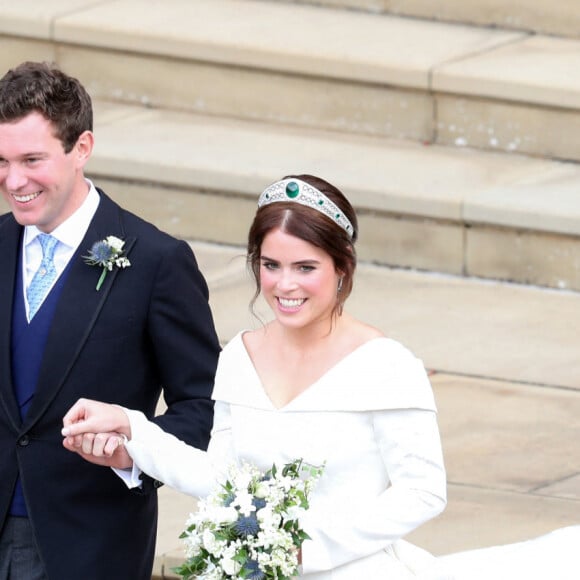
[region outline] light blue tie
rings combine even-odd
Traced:
[[[29,307],[29,319],[31,320],[39,308],[57,276],[57,274],[53,259],[55,250],[58,243],[57,238],[47,234],[39,234],[38,239],[42,247],[43,255],[41,263],[32,280],[27,289],[27,296]]]

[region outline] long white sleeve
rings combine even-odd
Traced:
[[[126,443],[127,451],[139,469],[150,476],[183,493],[198,497],[205,496],[215,488],[216,482],[222,479],[228,466],[232,461],[230,412],[228,404],[217,402],[214,411],[214,425],[210,445],[207,452],[191,447],[147,420],[141,412],[125,409],[131,425],[131,440]]]
[[[446,504],[446,480],[436,416],[434,411],[408,409],[400,410],[376,411],[372,413],[372,425],[390,483],[378,496],[359,497],[354,489],[351,500],[342,504],[323,505],[318,509],[314,504],[301,521],[312,540],[303,545],[303,571],[307,573],[329,570],[384,549],[442,511]],[[360,472],[357,477],[364,479],[366,473]]]

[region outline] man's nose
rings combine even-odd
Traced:
[[[16,165],[14,164],[10,164],[5,171],[4,175],[5,175],[4,179],[5,187],[10,191],[17,191],[23,187],[27,183],[27,178],[24,170]]]

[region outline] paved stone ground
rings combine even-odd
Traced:
[[[580,439],[580,313],[580,293],[575,293],[378,267],[362,263],[359,268],[355,290],[347,305],[352,313],[374,324],[412,349],[432,372],[432,382],[438,403],[439,419],[449,479],[449,504],[443,515],[414,532],[408,539],[438,554],[524,539],[561,526],[580,523],[580,456],[577,443]],[[227,342],[239,329],[257,324],[246,307],[252,291],[241,249],[194,243],[194,249],[210,286],[212,307],[221,341]],[[158,578],[182,557],[178,537],[194,500],[162,487],[156,573]],[[257,311],[266,314],[264,306]]]

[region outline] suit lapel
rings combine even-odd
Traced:
[[[125,239],[120,208],[101,192],[100,204],[83,240],[71,260],[68,274],[52,322],[45,349],[43,361],[35,395],[24,423],[27,428],[37,421],[62,387],[73,367],[88,338],[101,310],[107,299],[118,272],[116,268],[107,274],[105,281],[98,292],[96,286],[101,270],[84,262],[83,258],[94,243],[105,238],[110,234],[126,240],[125,247],[127,255],[135,242],[135,238]]]
[[[11,373],[11,335],[14,289],[16,278],[21,237],[23,229],[11,216],[7,216],[0,224],[0,270],[1,274],[0,291],[0,404],[16,430],[20,424],[20,419],[18,407],[15,396]]]

